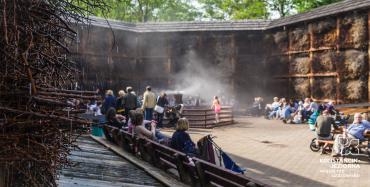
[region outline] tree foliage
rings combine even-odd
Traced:
[[[325,5],[331,4],[336,2],[343,1],[341,0],[294,0],[294,6],[299,13],[305,12],[312,9]]]
[[[321,6],[330,4],[341,1],[343,0],[266,0],[266,2],[271,10],[276,11],[279,13],[280,17],[285,17],[290,15],[294,13],[302,13]]]
[[[106,0],[106,4],[110,7],[105,10],[92,10],[92,14],[96,16],[109,18],[131,22],[163,21],[188,21],[196,19],[200,14],[192,4],[186,0]]]
[[[105,2],[109,8],[96,10],[93,9],[87,10],[93,15],[131,22],[164,21],[181,21],[204,20],[229,20],[252,19],[267,19],[272,14],[268,11],[277,11],[281,17],[289,16],[294,13],[299,13],[307,11],[317,7],[337,2],[342,0],[105,0]]]
[[[199,0],[204,10],[203,18],[222,20],[227,20],[232,19],[230,20],[251,19],[260,19],[268,17],[267,5],[264,1],[258,0]]]

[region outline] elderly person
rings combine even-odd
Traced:
[[[196,151],[195,144],[191,139],[188,133],[186,132],[189,128],[189,121],[185,118],[180,118],[177,123],[176,126],[176,130],[173,134],[171,140],[171,148],[172,148],[185,153],[191,156],[195,156],[196,155]]]
[[[125,92],[124,90],[120,90],[118,93],[119,96],[116,101],[116,110],[118,114],[124,115],[125,114],[124,110],[125,111],[124,109],[123,102],[123,97],[125,96]]]
[[[333,152],[332,156],[339,156],[341,152],[341,148],[344,143],[340,140],[347,139],[345,140],[351,143],[357,143],[357,141],[353,141],[351,140],[356,140],[361,141],[365,140],[365,137],[364,137],[366,133],[370,132],[370,125],[367,121],[363,121],[362,116],[359,112],[354,115],[354,119],[353,124],[350,125],[348,129],[343,129],[345,130],[344,135],[338,135],[335,140],[333,147]]]
[[[116,97],[114,95],[112,90],[108,90],[107,89],[106,94],[103,104],[102,113],[106,114],[105,113],[109,110],[108,109],[112,107],[115,108],[116,102]]]
[[[280,101],[279,103],[279,99],[278,97],[274,97],[273,99],[273,103],[271,104],[267,104],[265,108],[265,109],[267,113],[267,118],[269,119],[273,119],[271,118],[276,117],[277,112],[279,108],[281,105]]]

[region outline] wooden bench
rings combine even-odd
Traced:
[[[267,186],[267,185],[247,177],[241,174],[238,174],[228,170],[224,168],[219,167],[215,165],[199,159],[194,158],[197,171],[198,172],[201,185],[202,186],[206,187],[211,186],[220,186],[235,187],[256,186]]]
[[[176,176],[180,181],[193,186],[223,186],[227,187],[240,186],[268,186],[261,182],[251,179],[245,176],[196,158],[192,158],[195,163],[190,163],[187,155],[171,148],[149,139],[145,138],[141,138],[133,137],[131,133],[106,125],[103,128],[106,139],[118,145],[125,150],[137,156],[140,156],[143,160],[148,162],[157,167],[170,172]]]
[[[183,153],[161,144],[152,140],[145,138],[138,138],[138,149],[140,153],[141,158],[146,161],[157,167],[167,171],[175,171],[175,176],[177,176],[179,180],[187,184],[194,185],[197,178],[196,175],[196,171],[194,167],[190,165],[187,156]]]

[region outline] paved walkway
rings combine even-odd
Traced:
[[[213,140],[237,162],[243,167],[247,168],[247,175],[274,186],[365,186],[370,186],[370,161],[365,157],[357,157],[361,160],[348,160],[353,164],[331,163],[331,157],[327,155],[321,155],[317,152],[312,152],[309,148],[309,144],[314,135],[308,128],[308,125],[288,125],[278,121],[261,118],[239,117],[235,119],[239,124],[211,129],[193,129],[189,130],[190,134],[194,141],[207,134],[211,134],[218,137]],[[168,135],[172,132],[166,132]]]

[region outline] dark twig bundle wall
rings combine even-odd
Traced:
[[[314,20],[309,23],[291,25],[284,28],[284,30],[289,30],[289,36],[287,39],[289,42],[289,50],[287,53],[283,47],[280,51],[280,56],[289,56],[289,74],[279,76],[291,79],[289,89],[290,96],[300,96],[304,95],[320,101],[325,101],[332,100],[343,103],[350,102],[363,102],[368,100],[368,81],[367,77],[369,73],[368,60],[369,56],[368,47],[368,37],[369,33],[368,29],[368,11],[360,12],[355,13],[351,12],[322,19]],[[286,40],[274,40],[279,42],[273,47],[279,47],[285,44]],[[271,33],[274,36],[286,31],[276,30]],[[304,82],[301,78],[295,79],[297,77],[307,77]],[[275,63],[282,63],[275,59]]]
[[[293,51],[297,51],[308,50],[310,47],[310,37],[306,28],[298,28],[300,27],[293,29],[289,32],[289,49]]]
[[[348,102],[347,94],[342,93],[349,81],[357,80],[361,76],[368,76],[369,36],[369,2],[363,0],[359,2],[344,1],[309,12],[271,21],[268,25],[265,21],[221,22],[202,22],[139,24],[134,27],[120,22],[114,32],[118,37],[116,43],[107,28],[101,27],[102,21],[98,19],[98,23],[93,29],[90,35],[83,26],[79,33],[81,43],[77,44],[75,55],[85,64],[83,82],[93,86],[105,89],[112,88],[121,89],[129,85],[134,86],[140,93],[148,83],[160,89],[171,89],[174,83],[173,79],[188,66],[190,60],[185,56],[190,52],[195,52],[199,57],[197,62],[202,66],[219,68],[220,75],[225,73],[223,80],[231,85],[232,90],[237,98],[246,98],[255,95],[287,97],[306,96],[319,101],[333,100],[339,103]],[[351,102],[357,102],[368,100],[366,94],[360,94],[365,97],[352,97]],[[368,79],[362,79],[367,94],[369,93]],[[330,83],[336,84],[331,88]],[[116,49],[113,51],[107,50],[112,48]],[[152,73],[158,71],[162,73]]]
[[[300,55],[295,55],[293,56],[291,61],[289,64],[289,73],[292,74],[305,74],[310,73],[310,58],[306,55],[308,54],[304,54]]]
[[[361,76],[366,75],[367,71],[367,58],[366,60],[367,55],[365,52],[357,50],[346,50],[339,55],[341,55],[337,65],[339,74],[342,79],[357,79]]]
[[[325,77],[321,78],[315,78],[313,82],[313,97],[316,98],[335,98],[336,96],[336,88],[337,84],[336,83],[336,79],[331,77]]]
[[[310,92],[310,84],[309,79],[305,78],[296,78],[291,81],[291,82],[293,89],[291,95],[292,96],[295,98],[302,98],[309,97],[311,93]]]
[[[341,31],[340,40],[341,46],[348,48],[361,48],[366,47],[367,43],[367,15],[365,14],[356,14],[354,15],[349,15],[344,17],[341,22]]]
[[[312,23],[310,26],[312,27],[312,31],[315,36],[314,42],[313,45],[314,48],[327,47],[335,47],[336,45],[337,38],[336,33],[336,19],[332,18],[330,18],[317,22]]]
[[[336,70],[336,62],[338,62],[339,58],[337,57],[336,52],[327,50],[329,51],[326,51],[314,53],[312,61],[312,64],[313,72],[316,73],[335,72]]]
[[[10,0],[3,0],[0,6],[0,68],[0,167],[0,186],[56,186],[56,169],[69,164],[67,157],[82,129],[82,125],[89,124],[84,120],[80,119],[72,114],[79,112],[77,100],[85,102],[91,99],[97,99],[94,92],[73,91],[65,89],[75,84],[75,75],[79,72],[75,64],[67,59],[65,55],[68,51],[67,42],[74,38],[75,32],[68,26],[72,18],[75,22],[83,19],[84,10],[75,6],[73,1],[55,0],[36,0],[32,1]],[[104,5],[99,1],[90,1],[87,7]]]

